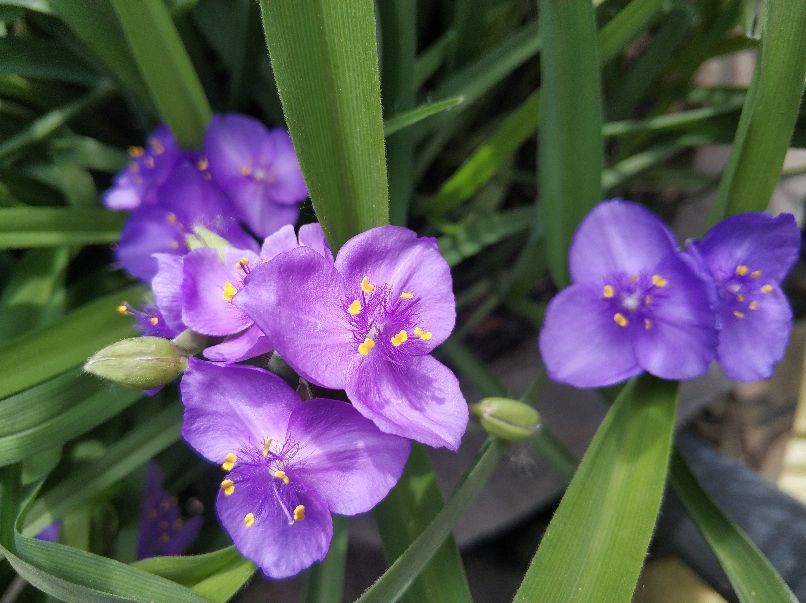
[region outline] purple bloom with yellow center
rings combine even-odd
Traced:
[[[719,330],[718,361],[723,370],[730,378],[741,381],[765,379],[772,375],[775,365],[783,356],[792,325],[792,313],[786,297],[779,285],[797,259],[800,246],[800,234],[792,214],[784,214],[774,217],[764,213],[746,213],[732,216],[715,225],[700,241],[690,247],[693,256],[699,258],[715,281],[717,302],[717,321]]]
[[[148,336],[167,338],[169,339],[177,336],[183,329],[176,329],[168,323],[157,306],[148,304],[139,309],[132,306],[126,302],[117,307],[118,313],[122,315],[131,315],[135,320],[135,328],[139,330],[143,335]]]
[[[385,226],[369,230],[350,239],[338,253],[335,262],[304,246],[278,255],[273,260],[251,272],[244,285],[232,301],[264,331],[284,359],[302,376],[321,387],[345,390],[356,409],[385,432],[410,438],[429,445],[457,449],[468,422],[468,408],[453,372],[431,356],[431,351],[451,334],[455,320],[455,306],[450,270],[433,238],[420,238],[408,228]]]
[[[213,364],[192,358],[180,384],[185,411],[182,432],[186,441],[208,460],[221,465],[225,473],[216,504],[219,519],[242,555],[254,561],[268,577],[279,578],[290,577],[325,557],[332,537],[332,513],[352,515],[368,511],[384,498],[400,477],[409,452],[408,441],[382,432],[347,403],[326,399],[302,400],[279,376],[255,367]]]
[[[214,178],[226,193],[241,218],[257,236],[264,237],[274,232],[284,225],[296,223],[300,204],[307,196],[307,190],[298,160],[288,132],[280,128],[268,129],[256,119],[244,115],[229,114],[213,116],[206,134],[204,151]]]
[[[184,519],[179,509],[176,497],[170,495],[162,486],[162,475],[158,465],[152,461],[147,465],[143,507],[139,527],[139,537],[137,555],[138,559],[161,555],[179,555],[186,551],[197,538],[203,521],[201,516]]]
[[[102,201],[107,208],[114,210],[133,210],[143,205],[152,205],[157,203],[157,190],[171,174],[177,162],[183,154],[168,126],[161,126],[149,136],[145,147],[135,146],[129,148],[130,163],[116,175],[113,186],[104,193]]]
[[[548,374],[552,379],[579,387],[598,387],[614,384],[645,371],[665,379],[689,379],[704,373],[715,355],[717,336],[714,314],[711,308],[708,279],[678,252],[673,234],[653,213],[636,204],[615,200],[598,204],[580,224],[569,249],[569,266],[572,284],[553,298],[547,309],[539,345]]]

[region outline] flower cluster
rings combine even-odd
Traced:
[[[635,204],[615,200],[599,204],[580,224],[568,254],[572,283],[549,303],[539,345],[548,373],[554,380],[581,387],[599,387],[613,384],[645,371],[665,379],[690,379],[703,374],[715,359],[727,375],[735,380],[754,380],[768,378],[783,355],[792,322],[791,310],[779,284],[797,259],[801,238],[793,216],[756,213],[735,215],[714,226],[703,238],[680,251],[670,230],[651,212]]]
[[[203,151],[190,152],[181,150],[169,129],[163,125],[149,136],[146,146],[129,148],[130,163],[116,176],[113,187],[105,193],[103,200],[108,209],[132,211],[131,216],[123,231],[116,252],[118,260],[129,273],[145,282],[151,280],[158,270],[153,253],[181,255],[188,251],[187,238],[196,224],[220,235],[238,247],[255,249],[254,235],[265,237],[283,225],[296,223],[300,204],[307,195],[307,189],[288,133],[282,129],[267,129],[258,120],[242,115],[231,114],[213,117],[206,133]]]

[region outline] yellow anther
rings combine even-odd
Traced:
[[[242,269],[249,264],[249,259],[245,257],[242,257],[236,262],[235,267],[237,269]]]
[[[164,148],[159,139],[153,137],[148,140],[149,145],[150,145],[153,152],[158,155],[164,152]]]
[[[166,533],[162,533],[159,538],[160,543],[163,544],[167,544],[170,540],[170,535]]]
[[[137,174],[140,170],[140,166],[136,163],[132,162],[128,166],[129,171],[135,174]]]
[[[631,274],[630,281],[633,282],[637,282],[639,277],[637,274],[633,274],[632,276]]]
[[[172,501],[170,498],[166,498],[161,501],[160,506],[163,511],[166,511],[170,509],[172,505]]]
[[[228,453],[225,458],[225,462],[222,464],[222,468],[226,471],[231,471],[233,468],[237,460],[237,456],[233,453]]]
[[[751,277],[754,279],[756,279],[760,277],[762,273],[760,270],[756,270],[751,273]]]
[[[175,532],[181,530],[184,526],[184,522],[180,517],[173,521],[172,528]]]
[[[172,212],[168,212],[166,215],[166,221],[171,224],[175,224],[177,221],[177,216]]]
[[[149,156],[144,157],[144,162],[147,168],[152,169],[154,168],[155,164],[153,157]]]
[[[646,305],[650,305],[652,301],[652,299],[650,295],[646,295],[644,299],[645,306]]]
[[[746,298],[745,297],[743,294],[737,294],[736,299],[740,302],[744,302]]]
[[[299,505],[295,507],[293,513],[293,517],[295,521],[301,521],[305,519],[305,509],[304,505]]]
[[[276,470],[271,474],[276,478],[281,479],[284,485],[288,485],[290,482],[290,480],[287,475],[283,470]]]
[[[245,166],[241,166],[239,170],[241,174],[245,176],[249,176],[251,173],[251,169],[249,166],[243,165]]]
[[[615,293],[615,292],[614,288],[610,285],[605,285],[603,288],[603,296],[608,299],[614,297]]]
[[[758,301],[754,301],[749,304],[749,309],[752,310],[757,310],[760,304]]]
[[[229,479],[226,479],[221,482],[221,487],[224,492],[225,496],[229,496],[233,494],[235,487],[233,481]]]
[[[177,249],[181,246],[180,245],[179,241],[175,240],[171,240],[168,244],[168,247],[172,249]]]
[[[396,347],[398,347],[408,340],[408,333],[404,330],[400,330],[396,335],[391,338],[391,343]]]
[[[163,520],[163,521],[160,522],[159,527],[160,529],[164,530],[168,529],[169,525],[168,521]]]
[[[370,350],[375,347],[375,343],[373,339],[369,338],[366,338],[363,343],[359,344],[358,349],[359,354],[363,356],[367,356]]]
[[[156,519],[157,515],[157,514],[156,510],[152,508],[153,509],[149,509],[147,515],[148,519],[152,520]]]
[[[204,171],[208,169],[209,165],[208,159],[205,157],[201,157],[197,162],[197,167],[200,171]]]
[[[410,299],[414,297],[414,294],[411,292],[407,292],[405,291],[401,293],[400,297],[403,299]]]
[[[621,313],[616,313],[613,317],[614,322],[615,322],[621,327],[626,327],[629,323],[628,319]]]
[[[415,327],[414,331],[415,335],[421,339],[426,341],[431,339],[433,334],[429,331],[425,331],[423,330],[419,327]]]
[[[736,275],[742,276],[746,275],[749,271],[749,268],[745,265],[738,265],[735,271]]]
[[[644,320],[644,326],[646,330],[650,330],[652,326],[652,322],[650,319],[646,318]]]
[[[745,318],[745,314],[743,312],[736,310],[734,310],[733,313],[734,316],[740,319],[741,319]]]
[[[128,154],[133,158],[137,158],[143,156],[145,152],[142,146],[130,146],[128,149]]]
[[[773,286],[768,284],[762,286],[760,290],[763,294],[767,294],[773,291]]]
[[[348,308],[348,312],[352,315],[356,315],[361,311],[362,307],[359,301],[358,300],[354,300],[349,306]]]
[[[223,297],[226,301],[230,302],[235,295],[236,295],[237,291],[234,287],[231,282],[227,281],[223,287]]]
[[[149,318],[149,321],[151,325],[156,326],[159,322],[159,321],[158,317],[154,316],[153,316]]]
[[[262,452],[264,457],[268,456],[269,451],[271,443],[271,438],[267,438],[263,446],[263,450]]]
[[[656,274],[652,276],[651,281],[653,285],[662,288],[668,286],[668,281],[659,275]]]
[[[120,304],[122,305],[117,306],[116,310],[120,315],[124,315],[128,314],[128,309],[126,305]]]
[[[375,289],[374,285],[368,282],[368,276],[364,276],[361,282],[361,289],[366,293],[370,293]]]
[[[244,523],[245,527],[251,527],[255,522],[255,517],[253,513],[249,513],[245,515],[244,519]]]

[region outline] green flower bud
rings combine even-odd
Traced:
[[[540,424],[540,415],[534,408],[522,402],[512,399],[497,397],[488,397],[471,406],[472,412],[478,417],[483,428],[490,434],[507,440],[514,441],[528,437],[536,432]]]
[[[184,351],[167,339],[156,337],[136,337],[119,341],[99,351],[88,360],[84,366],[84,370],[94,375],[128,388],[141,390],[155,388],[171,382],[183,372],[187,366],[187,358]]]
[[[204,335],[195,332],[190,329],[186,329],[170,341],[180,348],[188,355],[194,355],[200,352],[208,346],[208,337]]]

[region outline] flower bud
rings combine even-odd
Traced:
[[[183,372],[187,366],[187,359],[183,350],[167,339],[149,336],[124,339],[104,348],[91,357],[84,365],[85,371],[128,388],[143,390],[155,388],[171,382]]]
[[[514,441],[528,437],[536,432],[540,424],[540,415],[534,408],[522,402],[512,399],[497,397],[488,397],[471,406],[472,412],[478,417],[483,428],[490,434],[507,440]]]
[[[202,351],[208,344],[208,337],[204,335],[195,332],[190,329],[186,329],[170,341],[183,350],[188,355],[194,355]]]

